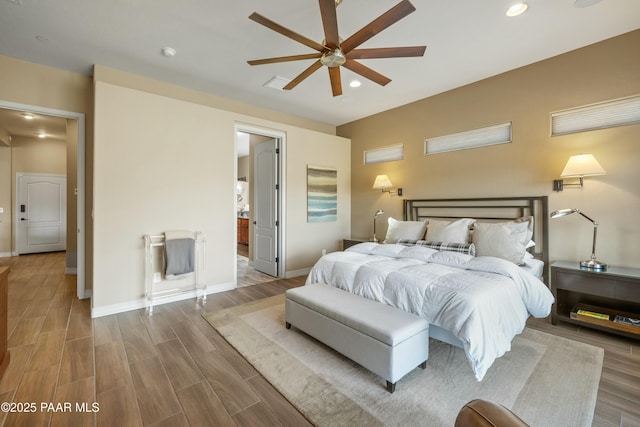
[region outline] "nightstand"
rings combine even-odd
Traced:
[[[551,290],[556,300],[552,310],[552,324],[557,325],[559,321],[575,324],[625,336],[631,338],[640,339],[640,326],[626,324],[613,321],[617,315],[640,320],[640,269],[617,267],[610,267],[605,271],[594,271],[580,268],[578,262],[559,261],[551,264]],[[610,316],[609,320],[592,317],[576,313],[581,309]]]
[[[350,247],[360,243],[366,242],[369,240],[353,238],[351,239],[343,239],[343,245],[342,250],[345,250]]]

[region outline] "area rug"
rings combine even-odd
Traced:
[[[399,381],[393,394],[386,392],[384,380],[293,327],[288,330],[284,327],[284,294],[204,315],[205,319],[313,424],[320,426],[453,426],[457,414],[466,402],[479,398],[499,403],[510,409],[532,426],[591,426],[604,354],[603,349],[527,328],[513,340],[511,351],[497,360],[481,382],[476,381],[462,350],[435,340],[430,340],[430,353],[426,370],[417,368]]]

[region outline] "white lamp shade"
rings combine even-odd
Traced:
[[[387,175],[378,175],[375,180],[373,187],[375,189],[380,189],[389,188],[393,186],[393,185]]]
[[[606,173],[605,171],[597,161],[593,155],[589,154],[580,154],[578,155],[571,156],[561,174],[561,178],[586,176],[603,175]]]

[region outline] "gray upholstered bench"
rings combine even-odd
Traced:
[[[393,307],[323,284],[313,284],[286,290],[285,317],[287,330],[293,326],[331,347],[387,381],[387,390],[393,394],[397,381],[418,366],[424,369],[428,358],[429,324],[425,319]]]

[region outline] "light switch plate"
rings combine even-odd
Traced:
[[[4,208],[0,207],[0,214],[4,212]]]

